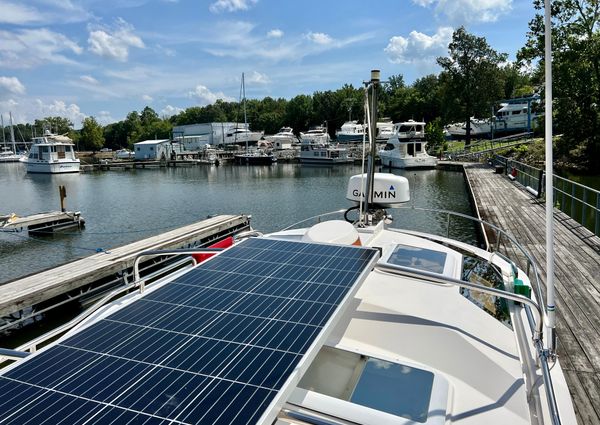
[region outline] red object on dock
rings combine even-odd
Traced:
[[[234,244],[234,240],[232,236],[230,236],[213,244],[208,247],[209,248],[227,248],[233,245]],[[192,254],[192,257],[197,261],[195,262],[200,263],[211,257],[216,254]]]

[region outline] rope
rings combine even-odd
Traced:
[[[64,244],[52,241],[48,241],[40,239],[27,235],[27,236],[19,234],[15,232],[6,232],[5,234],[13,236],[25,240],[30,240],[47,244],[67,248],[89,251],[97,253],[102,253],[110,254],[110,251],[107,251],[103,248],[97,247],[99,248],[91,248]]]

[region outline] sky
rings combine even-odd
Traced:
[[[239,100],[241,73],[245,73],[246,98],[268,97],[289,99],[299,94],[311,94],[316,91],[337,90],[346,83],[358,87],[369,78],[371,69],[381,69],[382,80],[401,73],[408,84],[429,73],[440,73],[435,58],[446,55],[453,31],[463,24],[470,33],[485,37],[492,48],[509,55],[509,60],[514,60],[516,53],[525,43],[528,24],[535,12],[531,0],[120,0],[0,0],[0,110],[6,125],[10,111],[16,124],[51,116],[68,117],[78,129],[85,117],[93,116],[103,125],[124,119],[129,112],[149,106],[161,116],[170,116],[192,106],[204,106],[218,99]]]

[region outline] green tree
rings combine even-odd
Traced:
[[[40,135],[46,130],[56,134],[68,134],[73,128],[73,123],[67,118],[56,116],[52,117],[46,117],[40,120],[35,119],[34,125],[37,135]]]
[[[91,117],[86,117],[83,121],[83,125],[80,134],[80,138],[79,142],[80,146],[80,149],[92,150],[95,151],[101,149],[104,145],[104,139],[102,126],[97,122],[95,118],[90,116]]]
[[[470,144],[470,117],[476,114],[486,114],[489,109],[489,105],[496,99],[501,98],[503,93],[503,82],[499,67],[500,63],[506,61],[508,55],[500,54],[490,47],[484,37],[478,37],[467,32],[463,26],[453,33],[452,41],[449,45],[449,57],[437,57],[437,62],[443,69],[442,73],[446,75],[445,81],[448,85],[445,93],[447,98],[453,98],[457,102],[447,102],[458,104],[463,117],[467,124],[466,135],[466,145]]]
[[[298,95],[290,100],[287,105],[285,115],[285,120],[289,126],[293,127],[296,132],[306,131],[310,125],[313,114],[312,111],[312,97],[307,95]]]
[[[597,170],[600,160],[600,4],[597,0],[553,0],[552,6],[553,92],[554,125],[556,132],[564,134],[555,145],[555,157],[565,162],[574,162],[590,170]],[[518,59],[526,63],[537,65],[533,75],[533,81],[541,85],[544,78],[544,38],[543,1],[535,0],[534,5],[540,11],[529,24],[528,38],[526,44],[518,53]]]

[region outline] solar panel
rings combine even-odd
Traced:
[[[247,424],[273,421],[281,405],[322,343],[341,312],[378,257],[378,251],[367,248],[327,245],[261,238],[253,238],[236,245],[170,282],[147,290],[145,295],[47,349],[33,355],[0,375],[0,424],[138,423],[149,424]]]

